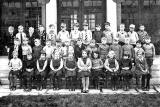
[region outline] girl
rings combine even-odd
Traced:
[[[117,86],[118,76],[117,77],[118,73],[119,65],[116,59],[115,60],[115,55],[114,51],[109,51],[108,56],[110,58],[106,59],[106,60],[104,64],[104,66],[106,69],[108,73],[111,77],[111,81],[112,89],[113,91],[117,90]]]
[[[18,58],[18,54],[17,51],[13,51],[12,56],[13,54],[13,58],[10,60],[9,65],[10,72],[9,73],[9,78],[10,86],[10,90],[16,90],[16,87],[17,83],[16,85],[17,79],[18,78],[20,71],[21,73],[22,65],[22,61]]]
[[[65,66],[66,72],[65,76],[67,79],[67,83],[69,87],[69,91],[75,91],[75,87],[76,83],[75,85],[76,77],[76,71],[77,65],[76,61],[74,57],[74,54],[73,53],[69,53],[67,58],[66,59],[64,63],[64,68]]]
[[[31,91],[32,87],[32,79],[34,74],[35,64],[34,59],[33,61],[32,54],[30,53],[28,53],[26,62],[24,64],[24,69],[23,78],[24,82],[23,80],[24,85],[23,83],[24,87],[24,91]]]
[[[132,67],[132,61],[129,57],[129,53],[125,53],[123,56],[123,57],[120,61],[120,71],[123,79],[123,83],[124,87],[123,87],[125,91],[128,91],[130,86],[130,82],[132,75],[131,71]]]
[[[41,55],[39,59],[37,61],[37,70],[36,74],[37,86],[37,90],[42,90],[42,85],[44,87],[46,84],[44,80],[45,80],[46,72],[47,63],[46,54],[44,51],[41,51]]]
[[[92,65],[90,58],[88,58],[87,52],[88,51],[84,50],[82,52],[82,57],[78,59],[77,65],[78,65],[80,76],[82,79],[83,90],[81,91],[84,93],[88,93],[89,91],[88,87],[89,89],[89,78],[90,72]]]
[[[96,51],[92,53],[92,76],[93,80],[92,78],[93,82],[94,88],[98,89],[99,87],[101,92],[102,92],[102,87],[100,86],[101,87],[98,86],[99,82],[99,76],[101,76],[102,71],[103,67],[103,63],[101,59],[100,58],[99,52],[97,51]]]
[[[59,89],[60,87],[60,83],[62,74],[63,62],[62,57],[61,59],[59,51],[57,51],[55,50],[53,54],[52,58],[50,62],[50,70],[51,68],[50,74],[51,80],[53,83],[53,89]]]

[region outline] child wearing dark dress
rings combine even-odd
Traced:
[[[78,64],[79,71],[78,71],[82,80],[82,85],[83,87],[82,92],[84,93],[88,93],[89,91],[89,76],[91,71],[90,71],[92,66],[92,62],[91,61],[89,57],[88,59],[88,55],[86,50],[83,50],[82,53],[82,57],[78,59],[77,66]]]
[[[41,55],[39,59],[37,61],[37,69],[36,76],[37,86],[37,90],[42,90],[42,88],[46,86],[46,82],[45,84],[46,80],[45,82],[46,73],[47,61],[46,57],[46,53],[43,51],[41,51]]]
[[[101,93],[102,91],[102,84],[99,84],[100,81],[98,80],[102,78],[101,76],[103,75],[101,75],[103,71],[102,72],[103,68],[103,63],[101,59],[100,58],[99,53],[100,52],[96,51],[92,53],[92,61],[91,59],[92,63],[92,66],[91,75],[92,73],[91,77],[93,81],[93,85],[95,89],[100,89]]]
[[[127,53],[125,53],[119,63],[120,68],[120,72],[123,79],[123,89],[126,91],[128,91],[130,87],[130,83],[132,76],[131,67],[132,69],[132,61],[129,57],[129,54]]]
[[[63,68],[62,70],[63,66],[63,61],[60,55],[59,51],[55,50],[52,55],[52,58],[50,62],[50,69],[51,69],[49,74],[50,76],[50,80],[52,81],[53,85],[53,89],[58,89],[56,90],[60,89],[60,85],[62,74]]]
[[[28,53],[26,62],[24,64],[24,68],[23,79],[24,91],[31,91],[32,89],[32,82],[35,68],[35,62],[32,57],[32,54],[30,53]]]
[[[75,83],[76,79],[76,73],[77,63],[74,57],[74,54],[73,53],[69,53],[67,58],[66,59],[64,63],[64,67],[66,71],[64,72],[66,72],[65,75],[67,82],[66,80],[69,90],[70,91],[75,91],[75,89],[76,83],[75,85],[76,81]]]
[[[114,51],[110,51],[108,54],[108,58],[106,60],[104,64],[104,66],[106,70],[111,77],[111,86],[113,91],[117,90],[117,87],[118,83],[117,85],[118,79],[118,75],[119,65],[115,57],[115,55]]]

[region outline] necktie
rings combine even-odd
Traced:
[[[21,38],[20,36],[21,42],[22,45],[22,38],[23,40],[22,34],[23,33],[20,34]]]
[[[85,41],[89,40],[88,39],[87,35],[87,31],[85,31]]]

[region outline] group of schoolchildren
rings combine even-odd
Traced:
[[[47,79],[51,80],[50,81],[50,86],[53,86],[53,90],[57,90],[61,88],[62,77],[65,77],[67,88],[71,91],[75,91],[79,78],[81,81],[81,92],[85,93],[89,93],[89,86],[91,82],[95,89],[99,89],[102,93],[104,88],[109,88],[104,85],[110,82],[110,86],[112,90],[117,90],[119,87],[119,81],[122,81],[122,88],[127,91],[131,88],[132,78],[136,78],[136,89],[141,88],[146,91],[150,89],[151,67],[153,63],[153,58],[155,54],[155,50],[154,46],[151,42],[151,37],[146,33],[144,25],[140,25],[138,32],[135,32],[135,25],[131,24],[129,27],[129,33],[125,32],[125,25],[123,24],[120,25],[120,30],[115,34],[111,31],[111,27],[109,22],[105,22],[105,29],[102,33],[101,29],[101,25],[96,25],[96,29],[93,33],[90,31],[87,23],[83,23],[83,30],[79,32],[79,24],[77,23],[74,24],[73,29],[70,33],[66,30],[66,24],[61,22],[61,32],[60,30],[56,36],[55,27],[52,23],[49,27],[51,29],[47,35],[44,31],[44,27],[40,25],[38,35],[33,35],[34,30],[33,26],[29,28],[29,34],[24,33],[23,26],[20,25],[18,28],[18,33],[14,37],[14,42],[8,45],[9,51],[9,63],[10,71],[9,75],[10,87],[11,90],[16,90],[17,84],[17,77],[20,81],[20,86],[26,91],[31,91],[35,82],[37,90],[41,90],[46,88],[47,84]],[[13,27],[9,27],[10,34],[14,33],[13,32]]]

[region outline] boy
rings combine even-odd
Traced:
[[[151,76],[149,71],[148,70],[147,62],[145,58],[144,57],[144,53],[142,52],[138,52],[137,55],[137,59],[135,60],[136,70],[135,72],[136,74],[137,79],[136,77],[136,84],[138,89],[139,79],[141,76],[141,87],[143,91],[149,91],[150,87],[150,78]]]
[[[136,47],[134,48],[134,52],[135,56],[134,54],[136,60],[137,57],[137,53],[140,52],[144,52],[143,48],[142,47],[141,41],[139,39],[136,43]]]
[[[20,39],[16,38],[14,40],[14,45],[10,47],[9,51],[8,58],[10,61],[13,57],[13,54],[12,56],[13,51],[17,51],[18,53],[18,59],[19,57],[22,61],[22,48],[20,44],[19,45],[19,40]]]
[[[69,33],[66,29],[66,23],[61,23],[61,31],[59,31],[57,39],[58,37],[59,41],[60,39],[63,44],[66,40],[70,39],[69,38]]]
[[[110,46],[112,44],[113,40],[113,32],[111,31],[110,24],[111,23],[107,22],[105,24],[105,30],[103,32],[104,38],[105,36],[107,40],[107,44]]]
[[[80,39],[81,33],[79,30],[79,23],[74,23],[73,28],[73,29],[70,33],[70,37],[72,41],[73,39],[74,43],[76,42],[79,37]]]
[[[101,30],[101,25],[99,24],[97,24],[95,30],[93,34],[93,38],[96,42],[97,43],[101,43],[101,39],[103,36],[103,32]]]
[[[151,42],[151,37],[149,36],[148,35],[145,39],[145,45],[144,43],[143,48],[145,53],[145,57],[148,65],[149,73],[151,73],[151,67],[153,64],[153,59],[155,55],[155,47],[154,46]]]
[[[9,76],[10,86],[10,90],[16,90],[16,86],[17,88],[16,84],[17,86],[17,78],[19,78],[19,73],[21,72],[22,66],[22,61],[18,58],[18,54],[17,51],[13,51],[13,57],[9,62],[9,70],[10,68]]]
[[[121,52],[122,48],[121,47],[118,43],[119,39],[118,41],[118,38],[114,38],[113,43],[110,47],[110,51],[111,50],[115,52],[115,57],[117,60],[118,62],[121,58]]]
[[[17,37],[20,41],[20,44],[22,44],[24,38],[25,39],[26,38],[26,34],[24,32],[24,27],[21,25],[19,25],[18,28],[18,33],[16,35],[16,39]]]
[[[38,38],[34,40],[35,47],[34,45],[33,50],[33,58],[36,62],[40,57],[41,51],[43,50],[43,46],[41,45],[40,38],[39,40]]]
[[[130,43],[130,39],[128,38],[126,38],[125,41],[125,45],[122,46],[122,50],[121,53],[122,51],[121,57],[122,59],[122,57],[125,53],[129,53],[130,58],[133,60],[134,56],[134,50],[133,46],[128,43]]]
[[[130,39],[130,43],[134,48],[136,46],[136,42],[139,40],[138,35],[134,30],[135,30],[135,25],[134,24],[130,24],[129,29],[128,36]]]
[[[139,29],[138,33],[137,31],[139,38],[139,39],[143,45],[145,42],[145,37],[149,35],[148,34],[145,30],[145,26],[142,24],[140,24]]]
[[[49,40],[50,38],[52,46],[54,46],[56,41],[56,36],[57,36],[55,32],[55,28],[54,24],[50,24],[49,27],[49,33],[46,37],[46,40]]]
[[[100,57],[102,60],[104,64],[105,60],[107,57],[109,50],[110,46],[109,48],[109,45],[107,45],[107,39],[104,37],[102,37],[101,40],[101,44],[99,44],[99,49],[98,50],[100,53]]]
[[[94,39],[93,38],[90,42],[90,43],[86,48],[86,49],[89,53],[89,57],[91,58],[92,51],[93,52],[98,51],[98,46],[97,48],[96,43]]]
[[[117,37],[119,40],[119,45],[123,46],[125,43],[125,39],[128,35],[127,36],[127,32],[125,32],[125,24],[120,24],[120,29],[117,33]]]
[[[44,26],[40,25],[38,29],[38,34],[40,38],[42,46],[45,46],[46,38],[46,34]]]
[[[89,44],[92,39],[92,34],[91,29],[90,31],[87,23],[83,23],[83,31],[81,31],[81,35],[82,41],[85,46],[89,45]]]

